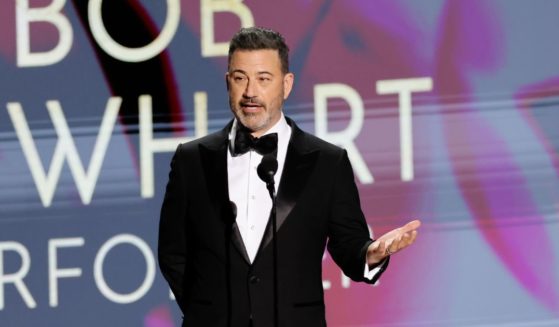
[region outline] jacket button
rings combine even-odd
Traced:
[[[259,282],[261,280],[256,276],[253,275],[249,277],[249,281],[251,284],[255,284]]]

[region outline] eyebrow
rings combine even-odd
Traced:
[[[233,70],[229,73],[241,73],[245,75],[247,75],[249,74],[245,71],[241,69],[236,69],[234,70]],[[256,73],[258,74],[256,75],[262,75],[264,74],[273,76],[274,75],[270,72],[266,71],[261,71]]]
[[[240,69],[236,69],[229,72],[230,73],[241,73],[246,75],[247,73],[244,71]]]

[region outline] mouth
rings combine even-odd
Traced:
[[[256,112],[262,109],[264,109],[263,108],[262,104],[255,102],[241,102],[240,105],[243,111],[248,112]]]

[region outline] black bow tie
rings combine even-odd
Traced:
[[[243,154],[251,150],[255,151],[261,155],[264,155],[273,153],[277,153],[277,147],[278,137],[277,133],[266,134],[261,137],[257,138],[253,136],[246,130],[242,128],[237,128],[234,144],[233,156],[238,156]]]

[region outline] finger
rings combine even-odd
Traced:
[[[414,220],[407,223],[407,224],[400,228],[404,232],[410,232],[417,229],[421,226],[421,221],[419,220]]]
[[[402,240],[398,245],[398,250],[404,249],[414,243],[415,239],[417,236],[417,231],[412,231],[412,232],[404,234],[402,238]]]
[[[401,236],[400,245],[399,243],[399,248],[401,248],[407,246],[409,244],[412,237],[411,233],[405,233]]]
[[[378,252],[380,253],[384,253],[386,249],[387,245],[385,241],[381,241],[379,245]]]
[[[385,254],[387,255],[391,255],[397,252],[399,246],[400,240],[396,239],[397,240],[393,240],[390,244],[386,246]]]
[[[410,244],[414,243],[416,238],[417,238],[418,232],[416,231],[412,231],[410,239]]]

